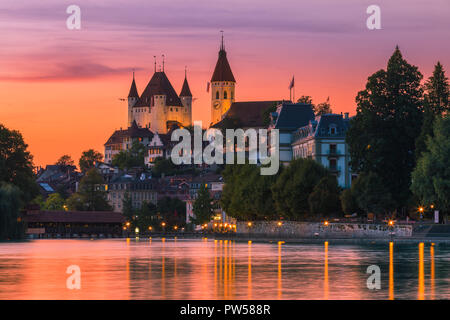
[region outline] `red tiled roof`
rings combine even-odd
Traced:
[[[77,223],[121,223],[125,222],[125,218],[122,214],[118,212],[102,211],[28,211],[24,217],[25,222],[44,222]]]

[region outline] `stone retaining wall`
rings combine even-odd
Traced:
[[[322,223],[295,222],[291,221],[284,221],[280,227],[277,221],[258,221],[249,226],[247,222],[238,222],[236,229],[237,236],[271,238],[384,238],[392,236],[397,237],[411,237],[412,233],[412,225],[398,225],[391,227],[385,224],[340,223],[330,223],[326,226]]]

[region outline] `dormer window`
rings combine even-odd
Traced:
[[[332,125],[331,127],[330,125],[329,131],[330,135],[335,135],[337,133],[337,129],[336,126]]]

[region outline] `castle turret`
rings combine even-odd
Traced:
[[[235,87],[236,81],[230,67],[224,45],[223,40],[223,34],[219,55],[211,81],[211,124],[214,124],[220,121],[223,115],[227,112],[231,105],[235,100]]]
[[[132,110],[133,106],[135,105],[139,98],[139,97],[135,81],[134,72],[133,70],[133,78],[128,97],[128,127],[131,127],[132,123],[134,119],[133,117]]]
[[[182,103],[184,107],[184,121],[183,121],[185,126],[188,126],[192,124],[192,93],[191,93],[187,79],[187,74],[185,69],[185,77],[180,95],[179,94]]]

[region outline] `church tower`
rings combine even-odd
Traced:
[[[221,120],[223,115],[227,112],[231,105],[235,100],[235,88],[236,82],[228,62],[223,40],[223,33],[218,60],[216,64],[214,72],[211,79],[211,126]]]
[[[135,81],[134,72],[133,70],[133,78],[128,97],[128,127],[131,127],[133,120],[134,120],[133,117],[132,109],[134,105],[135,105],[139,98],[139,97]]]

